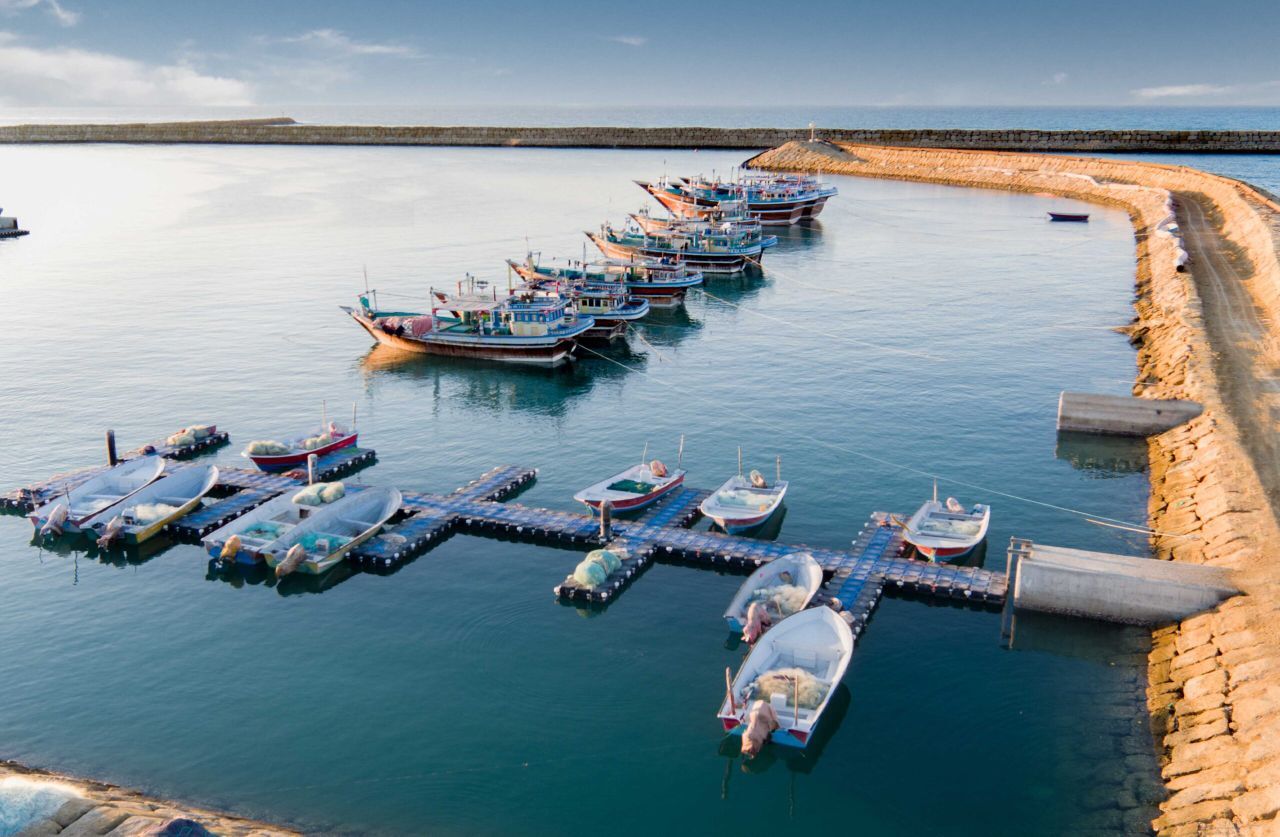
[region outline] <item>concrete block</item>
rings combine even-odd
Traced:
[[[1165,432],[1200,415],[1203,408],[1196,402],[1186,401],[1150,399],[1127,396],[1114,396],[1064,391],[1060,396],[1056,429],[1064,431],[1132,436],[1148,436]]]
[[[1213,607],[1223,600],[1239,592],[1223,569],[1127,556],[1034,544],[1019,560],[1014,595],[1014,607],[1131,624],[1161,624],[1182,619]]]

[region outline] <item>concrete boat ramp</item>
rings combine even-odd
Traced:
[[[1149,623],[1174,619],[1208,607],[1235,592],[1228,579],[1166,562],[1045,547],[1014,538],[1007,572],[915,560],[907,556],[900,527],[890,525],[888,512],[873,512],[848,550],[814,547],[691,529],[701,518],[698,508],[708,491],[684,487],[630,519],[604,521],[588,515],[503,502],[533,483],[538,472],[528,467],[502,466],[447,494],[404,491],[402,508],[380,535],[353,552],[348,563],[371,573],[395,573],[402,565],[456,533],[550,545],[580,552],[607,546],[625,555],[620,568],[593,589],[580,586],[569,577],[553,587],[556,598],[566,603],[604,607],[617,599],[656,560],[748,573],[763,564],[796,551],[809,551],[823,568],[827,579],[818,600],[849,614],[856,635],[860,635],[882,596],[887,593],[994,609],[1005,606],[1011,574],[1016,580],[1016,606],[1112,621]],[[230,467],[219,469],[219,483],[205,505],[166,528],[171,539],[192,543],[273,497],[306,484],[307,472],[270,473]],[[22,513],[103,470],[100,466],[62,475],[0,495],[0,506]],[[315,460],[315,479],[331,480],[376,462],[372,449],[348,448]],[[156,450],[170,459],[169,472],[188,466],[186,459],[228,443],[227,433],[194,449]]]

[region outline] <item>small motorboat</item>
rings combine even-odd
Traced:
[[[282,441],[260,440],[251,442],[241,454],[252,460],[257,467],[265,471],[281,471],[305,464],[312,453],[321,456],[357,444],[358,432],[353,425],[350,430],[341,427],[335,423],[324,420],[316,432]]]
[[[82,526],[84,532],[97,538],[100,546],[105,547],[116,541],[131,544],[140,544],[157,534],[169,523],[180,518],[198,506],[203,498],[218,481],[218,468],[212,465],[186,467],[152,482],[130,496],[125,502],[117,504],[89,518]]]
[[[279,577],[295,571],[318,575],[327,571],[343,560],[348,553],[375,535],[403,504],[401,494],[397,489],[380,487],[365,489],[318,507],[280,537],[262,549],[262,557]]]
[[[780,479],[780,464],[774,484],[770,485],[758,471],[751,471],[747,477],[742,475],[741,453],[739,449],[739,473],[728,480],[700,504],[700,512],[729,534],[737,534],[751,530],[764,524],[781,508],[789,483]]]
[[[160,477],[166,465],[160,456],[148,455],[128,460],[90,478],[75,488],[35,509],[28,515],[38,532],[51,534],[79,532],[88,519],[112,509]]]
[[[948,497],[945,502],[938,501],[935,485],[933,498],[926,502],[907,522],[895,521],[904,528],[904,539],[910,544],[925,558],[933,562],[955,560],[969,554],[986,537],[990,520],[990,506],[982,504],[976,504],[967,509],[954,498]]]
[[[772,707],[780,727],[770,733],[774,743],[802,748],[807,745],[833,693],[845,674],[852,654],[854,641],[851,629],[841,617],[829,608],[823,606],[802,611],[785,619],[761,638],[727,686],[727,692],[718,713],[724,732],[734,735],[743,735],[751,702],[762,699]]]
[[[1048,212],[1049,220],[1057,222],[1088,222],[1089,218],[1089,214],[1085,213],[1072,213]]]
[[[781,557],[763,565],[753,572],[739,588],[724,615],[729,628],[736,633],[744,630],[749,606],[756,601],[764,602],[778,621],[806,608],[823,582],[823,571],[817,561],[807,552],[798,552]]]
[[[681,468],[669,469],[657,459],[646,463],[647,445],[641,463],[627,469],[576,493],[574,499],[597,511],[606,500],[614,511],[621,512],[633,511],[646,507],[680,486],[687,472]],[[682,437],[678,461],[682,458],[683,441]]]
[[[253,564],[263,561],[263,550],[289,531],[318,508],[294,501],[297,491],[289,490],[239,517],[204,537],[201,542],[202,546],[210,556],[240,563]],[[237,539],[228,551],[227,547],[233,536]]]

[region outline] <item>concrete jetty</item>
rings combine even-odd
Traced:
[[[1224,568],[1154,560],[1148,557],[1121,555],[1053,546],[1013,538],[1009,548],[1010,561],[1015,563],[1013,601],[1016,608],[1130,624],[1157,626],[1168,624],[1210,609],[1239,592]]]
[[[808,127],[723,128],[692,126],[650,127],[598,126],[535,127],[501,126],[395,126],[299,124],[287,116],[267,119],[125,124],[51,124],[0,126],[0,143],[111,143],[488,146],[638,148],[765,149],[810,137]],[[1231,131],[968,129],[823,129],[822,136],[834,142],[936,148],[1032,151],[1207,153],[1280,153],[1280,131],[1253,130]]]
[[[1275,198],[1244,183],[1183,166],[1070,156],[873,146],[843,142],[793,142],[751,158],[756,168],[821,172],[1063,196],[1119,209],[1129,215],[1135,231],[1137,315],[1126,331],[1139,356],[1135,394],[1143,398],[1193,401],[1203,405],[1204,414],[1149,439],[1151,549],[1157,558],[1226,569],[1245,594],[1227,599],[1212,610],[1154,630],[1148,669],[1148,702],[1168,796],[1153,827],[1164,835],[1273,833],[1280,816],[1280,616],[1280,568],[1271,554],[1280,538],[1280,416],[1274,370],[1280,365],[1280,205]]]
[[[1065,391],[1060,394],[1057,418],[1057,430],[1062,431],[1144,437],[1164,432],[1199,416],[1203,410],[1202,406],[1192,401],[1116,396]]]

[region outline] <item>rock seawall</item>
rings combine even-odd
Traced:
[[[1124,209],[1134,224],[1136,246],[1136,317],[1128,332],[1138,351],[1139,375],[1134,394],[1160,398],[1191,398],[1206,406],[1199,419],[1149,440],[1152,492],[1149,513],[1156,557],[1228,567],[1245,592],[1212,611],[1154,631],[1149,664],[1148,704],[1168,795],[1153,826],[1161,834],[1270,834],[1280,825],[1280,620],[1279,567],[1270,566],[1263,551],[1280,533],[1273,504],[1277,465],[1268,453],[1275,429],[1268,402],[1259,404],[1248,387],[1240,398],[1240,379],[1263,380],[1280,362],[1280,324],[1270,320],[1280,309],[1280,205],[1245,185],[1193,169],[1132,162],[956,150],[925,150],[806,142],[784,145],[752,159],[757,168],[815,171],[1060,195]],[[1215,249],[1204,252],[1226,260],[1221,267],[1195,259],[1182,271],[1184,231],[1193,221]],[[1250,322],[1262,333],[1239,335]],[[1246,304],[1264,313],[1247,319]],[[1201,289],[1214,293],[1207,307]]]
[[[197,837],[216,835],[223,837],[292,837],[300,832],[251,820],[151,798],[137,792],[106,783],[85,781],[22,766],[12,762],[0,761],[0,780],[13,779],[54,786],[67,797],[65,802],[48,816],[29,824],[17,833],[17,837],[43,837],[62,834],[67,836],[106,835],[110,837],[144,837],[150,835]]]
[[[126,143],[381,145],[754,149],[767,148],[808,138],[809,128],[613,127],[389,126],[298,124],[284,117],[275,119],[204,122],[64,125],[60,124],[0,126],[0,143]],[[965,129],[823,129],[822,136],[839,142],[921,147],[1029,151],[1091,151],[1211,153],[1280,153],[1280,131],[1222,131]]]

